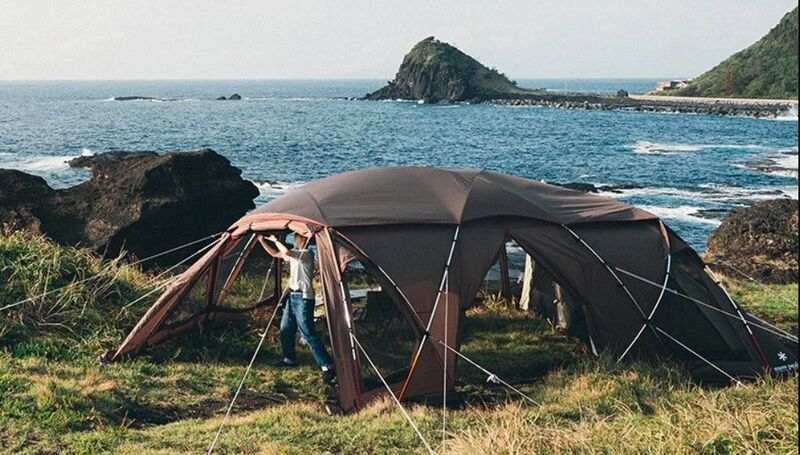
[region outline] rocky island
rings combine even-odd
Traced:
[[[775,117],[797,108],[797,102],[789,100],[736,100],[692,98],[673,99],[666,97],[631,96],[624,90],[611,94],[553,92],[541,89],[532,89],[520,87],[498,70],[490,68],[453,46],[434,37],[428,37],[416,44],[404,58],[394,79],[378,90],[364,96],[365,100],[414,100],[424,103],[439,103],[462,102],[520,106],[542,106],[573,109],[600,110],[620,110],[658,112],[674,112],[761,117]]]
[[[450,44],[438,40],[433,35],[417,43],[405,57],[394,80],[390,81],[386,86],[366,96],[369,100],[398,99],[411,99],[434,103],[445,101],[473,101],[478,102],[497,97],[532,94],[537,91],[518,88],[516,83],[495,69],[490,69]]]

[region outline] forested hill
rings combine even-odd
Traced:
[[[798,99],[798,9],[796,8],[784,16],[780,22],[765,36],[749,47],[733,55],[709,71],[694,79],[686,88],[670,93],[687,96]]]

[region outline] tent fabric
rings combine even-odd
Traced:
[[[333,356],[337,372],[340,406],[347,411],[358,409],[380,391],[363,390],[361,356],[354,344],[355,326],[347,285],[341,280],[348,263],[357,259],[373,272],[407,318],[417,343],[404,380],[388,385],[401,400],[438,394],[455,386],[457,355],[445,355],[444,344],[459,349],[464,310],[473,304],[483,278],[508,240],[514,240],[549,275],[582,304],[593,346],[617,356],[675,358],[686,363],[699,378],[706,380],[726,379],[709,362],[738,376],[755,376],[766,369],[776,372],[797,369],[797,350],[763,329],[751,335],[745,323],[754,317],[745,313],[745,322],[729,316],[739,310],[706,272],[698,255],[653,214],[614,200],[489,171],[401,167],[348,172],[311,182],[270,202],[234,223],[223,238],[169,288],[137,325],[112,358],[135,353],[162,333],[165,318],[204,273],[215,284],[220,258],[245,236],[292,231],[313,237],[317,243],[321,283]],[[209,309],[223,303],[217,286],[210,286]],[[708,304],[710,309],[665,289],[667,288]]]
[[[339,174],[308,183],[264,205],[242,219],[237,225],[247,224],[279,214],[302,218],[331,227],[397,224],[459,224],[480,219],[506,216],[529,218],[561,224],[569,224],[593,221],[629,221],[655,219],[650,213],[614,200],[539,182],[489,171],[465,170],[447,170],[423,167],[394,167],[390,168],[375,168]]]

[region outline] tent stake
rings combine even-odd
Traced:
[[[496,375],[457,350],[451,347],[441,340],[432,337],[435,341],[444,346],[445,350],[449,350],[472,365],[480,370],[488,376],[487,382],[491,382],[500,383],[521,396],[534,405],[538,405],[540,404],[524,393]]]

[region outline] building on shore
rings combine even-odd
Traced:
[[[658,81],[656,85],[656,92],[662,92],[681,89],[686,87],[690,81],[686,80],[666,80],[664,81]]]

